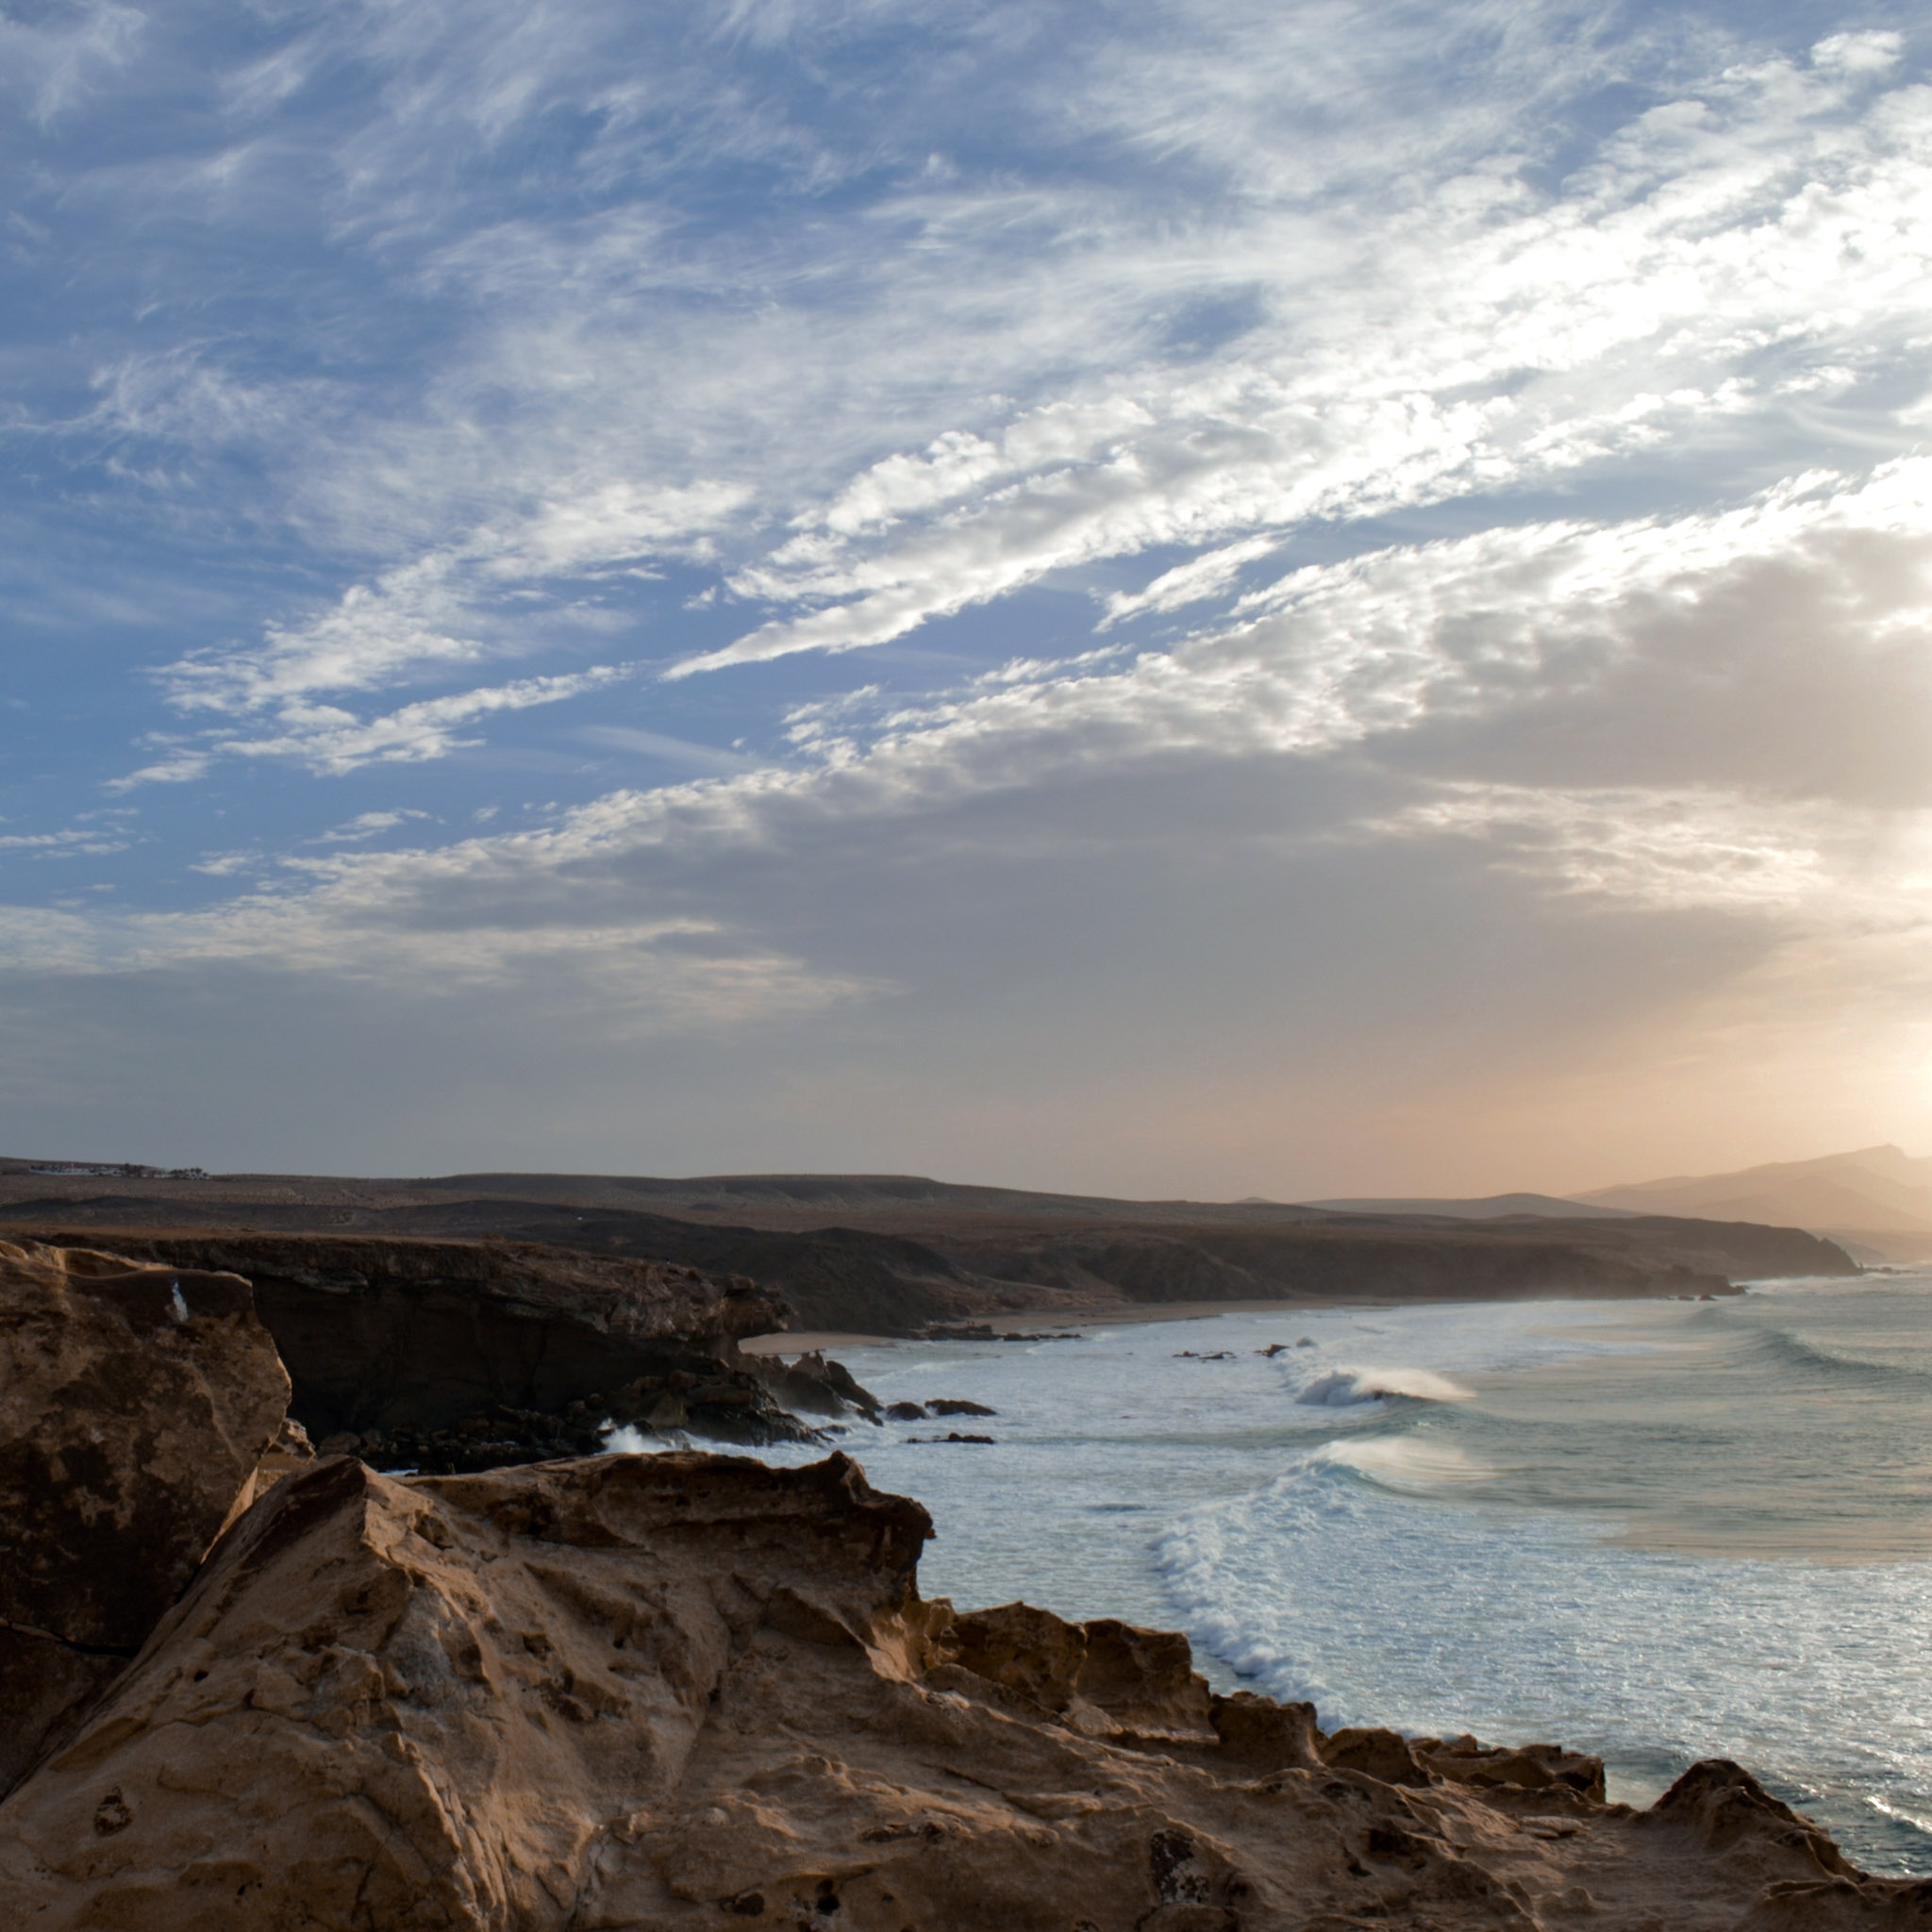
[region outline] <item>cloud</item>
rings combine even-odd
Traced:
[[[608,796],[563,811],[552,830],[479,836],[439,848],[291,860],[313,883],[294,892],[114,928],[146,937],[114,959],[262,956],[335,970],[346,945],[371,973],[387,945],[397,962],[449,946],[485,976],[695,933],[770,963],[757,934],[772,863],[837,867],[835,850],[952,842],[1010,798],[1020,848],[1051,854],[1099,796],[1139,771],[1159,791],[1174,773],[1226,771],[1230,786],[1292,792],[1291,769],[1320,773],[1321,809],[1241,834],[1305,851],[1450,841],[1563,899],[1770,921],[1763,945],[1890,905],[1915,922],[1926,917],[1932,785],[1912,749],[1931,722],[1932,459],[1912,458],[1857,482],[1814,475],[1731,510],[1605,525],[1570,522],[1490,530],[1293,571],[1241,599],[1237,620],[1158,651],[1093,653],[1078,663],[1018,668],[934,700],[898,701],[877,689],[795,709],[791,733],[803,761]],[[417,732],[447,734],[464,711],[410,707],[389,738],[317,739],[303,756],[325,760],[407,755]],[[1833,723],[1834,744],[1864,744],[1880,768],[1798,757],[1791,736],[1816,718],[1827,685],[1852,708]],[[1115,808],[1106,838],[1124,851],[1141,837],[1211,842],[1212,820],[1137,822]],[[1757,603],[1798,610],[1809,657],[1765,629]],[[891,968],[797,967],[841,988],[895,983]],[[412,815],[376,810],[325,837],[346,846]]]
[[[168,700],[178,710],[242,714],[304,698],[314,692],[380,689],[432,667],[470,664],[486,655],[486,646],[475,636],[461,636],[466,605],[451,582],[458,559],[447,554],[426,558],[386,574],[373,585],[352,585],[333,608],[293,628],[271,624],[262,647],[199,649],[157,673]]]
[[[364,812],[342,824],[318,836],[310,843],[351,843],[363,841],[412,821],[425,820],[431,815],[422,810],[400,808],[389,810],[375,810]]]
[[[162,760],[108,782],[112,790],[125,791],[143,784],[187,782],[203,777],[219,758],[238,758],[287,762],[324,775],[342,775],[369,765],[423,762],[478,745],[482,740],[458,735],[464,728],[490,715],[567,701],[634,675],[635,666],[610,665],[571,674],[528,678],[414,703],[366,720],[338,707],[285,701],[275,711],[267,736],[215,732],[194,746],[171,751]]]
[[[1357,831],[1397,837],[1464,838],[1483,846],[1493,862],[1554,882],[1562,892],[1664,911],[1701,908],[1746,914],[1806,911],[1837,923],[1845,915],[1847,877],[1864,869],[1840,862],[1866,842],[1870,828],[1857,815],[1818,810],[1771,812],[1761,798],[1700,789],[1671,791],[1624,788],[1563,792],[1463,781],[1391,819],[1364,823]],[[1932,854],[1932,810],[1913,824],[1911,844]]]
[[[1813,63],[1821,69],[1859,75],[1885,73],[1898,64],[1903,51],[1903,36],[1890,30],[1856,30],[1831,35],[1815,43],[1810,51]]]
[[[765,1024],[888,991],[880,981],[819,970],[734,935],[715,919],[675,913],[653,917],[610,905],[587,918],[535,881],[583,863],[608,835],[604,814],[576,815],[560,829],[472,841],[440,850],[283,860],[303,881],[294,887],[263,886],[204,913],[74,913],[0,908],[0,937],[10,974],[125,978],[246,967],[295,981],[312,977],[455,1000],[491,987],[543,986],[545,1001],[586,1002],[616,1039]],[[220,876],[259,862],[253,855],[218,855],[196,869]]]
[[[1271,290],[1271,318],[1191,375],[1157,364],[1130,373],[1125,389],[1018,412],[995,432],[953,431],[924,455],[876,462],[785,544],[732,578],[739,594],[820,608],[774,618],[725,646],[682,658],[677,676],[809,650],[842,651],[891,642],[924,623],[1069,569],[1161,545],[1220,544],[1237,531],[1368,518],[1400,508],[1537,487],[1663,445],[1694,446],[1744,417],[1774,427],[1784,408],[1757,372],[1865,341],[1896,350],[1920,328],[1914,291],[1932,259],[1921,179],[1932,141],[1932,104],[1911,88],[1849,122],[1838,66],[1767,61],[1637,118],[1560,198],[1541,197],[1508,175],[1451,178],[1378,224],[1374,264],[1332,236],[1330,271]],[[1272,240],[1265,213],[1232,245],[1260,255]]]
[[[133,832],[113,822],[123,815],[111,812],[89,815],[97,823],[83,823],[49,833],[0,833],[0,853],[17,853],[38,858],[107,856],[124,851],[136,841]]]
[[[648,729],[617,725],[592,725],[582,727],[577,734],[584,741],[613,750],[628,752],[703,771],[740,772],[758,768],[762,761],[752,755],[692,741]]]
[[[1137,593],[1116,592],[1106,599],[1106,613],[1098,628],[1106,630],[1123,619],[1147,612],[1167,612],[1224,592],[1245,565],[1277,550],[1280,540],[1259,536],[1204,553],[1158,575]]]
[[[296,625],[270,625],[260,645],[200,647],[155,673],[170,706],[181,713],[274,722],[267,733],[213,729],[117,782],[124,785],[200,780],[222,758],[278,759],[336,775],[374,762],[422,761],[480,742],[453,733],[491,714],[567,700],[632,674],[634,666],[599,666],[425,699],[369,720],[314,698],[319,694],[378,691],[442,675],[488,659],[529,654],[529,610],[517,623],[488,608],[487,591],[585,574],[688,546],[742,494],[725,487],[652,492],[608,484],[583,499],[551,501],[508,530],[485,529],[461,547],[430,555],[349,588],[332,608]]]
[[[45,1012],[112,977],[118,1010],[158,1002],[116,1053],[278,1054],[334,1025],[396,1043],[384,1091],[454,1082],[500,1053],[508,1104],[461,1108],[467,1122],[617,1120],[785,1120],[783,1161],[911,1158],[892,1121],[1002,1160],[1239,1160],[1399,1123],[1431,1078],[1507,1112],[1506,1070],[1687,1062],[1692,1032],[1755,1041],[1753,1066],[1810,1064],[1832,1007],[1878,1014],[1845,1064],[1878,1067],[1923,980],[1927,474],[1922,458],[1932,111],[1909,40],[1862,17],[1803,46],[1761,17],[1207,0],[1194,8],[785,4],[699,9],[420,5],[259,16],[244,46],[217,13],[61,15],[97,51],[15,64],[42,113],[0,135],[20,187],[8,337],[9,599],[78,736],[6,852],[78,851],[74,788],[144,784],[158,849],[125,907],[16,906],[0,941]],[[609,791],[612,756],[637,756],[690,781]],[[538,832],[497,792],[507,769],[547,807]],[[194,1004],[257,1015],[246,1053]]]
[[[0,75],[8,91],[23,97],[34,120],[44,125],[80,104],[97,90],[108,86],[136,57],[145,21],[140,9],[105,0],[86,0],[68,10],[68,19],[0,17]]]

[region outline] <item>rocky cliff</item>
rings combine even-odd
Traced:
[[[741,1276],[717,1277],[680,1262],[603,1256],[541,1243],[117,1228],[114,1246],[128,1257],[175,1269],[226,1271],[252,1283],[254,1307],[293,1380],[292,1411],[313,1438],[441,1427],[498,1407],[551,1413],[645,1377],[682,1374],[701,1379],[712,1368],[729,1368],[738,1338],[784,1326],[787,1312],[780,1298]],[[75,1240],[72,1231],[42,1230],[42,1240]]]
[[[119,1674],[199,1565],[209,1545],[256,1493],[257,1474],[281,1436],[291,1386],[270,1338],[254,1316],[248,1283],[229,1274],[147,1268],[101,1251],[0,1242],[0,1790],[12,1783],[70,1718]]]

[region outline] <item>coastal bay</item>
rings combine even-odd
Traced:
[[[1924,1583],[1922,1450],[1883,1400],[1916,1413],[1924,1277],[1828,1278],[1670,1300],[1344,1304],[868,1344],[846,1358],[740,1351],[775,1305],[751,1281],[521,1244],[246,1236],[183,1238],[177,1257],[0,1243],[0,1287],[14,1307],[0,1437],[28,1597],[8,1607],[0,1696],[20,1720],[0,1798],[0,1900],[53,1928],[140,1919],[153,1932],[357,1927],[460,1922],[513,1932],[817,1921],[896,1932],[908,1899],[932,1926],[1284,1931],[1357,1916],[1438,1927],[1707,1926],[1885,1926],[1925,1895],[1926,1757],[1906,1701]],[[1872,1426],[1897,1439],[1891,1467],[1848,1457],[1866,1486],[1802,1496],[1739,1421],[1774,1413],[1790,1467],[1804,1468],[1844,1390],[1833,1374],[1878,1387]],[[311,1444],[300,1423],[362,1403],[379,1423]],[[315,1324],[373,1347],[362,1394]],[[125,1598],[105,1648],[89,1618],[103,1579]],[[250,1281],[190,1257],[263,1264],[264,1326]],[[551,1410],[471,1402],[515,1387]],[[630,1381],[571,1396],[600,1366]],[[210,1917],[209,1874],[234,1896]]]
[[[1081,1327],[1074,1342],[889,1342],[843,1357],[883,1399],[966,1395],[997,1409],[989,1446],[913,1441],[946,1429],[861,1430],[856,1448],[879,1481],[922,1495],[938,1525],[925,1568],[934,1589],[1041,1598],[1188,1630],[1211,1682],[1313,1700],[1324,1721],[1427,1731],[1560,1735],[1606,1757],[1614,1790],[1647,1801],[1695,1757],[1715,1753],[1749,1761],[1876,1870],[1932,1873],[1932,1736],[1923,1720],[1921,1635],[1932,1605],[1932,1425],[1927,1420],[1926,1275],[1766,1285],[1721,1302],[1312,1308]]]

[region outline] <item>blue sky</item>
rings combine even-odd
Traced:
[[[0,765],[0,1016],[14,1151],[327,1171],[884,1169],[1151,1194],[1569,1187],[1897,1137],[1928,1125],[1927,510],[1932,502],[1932,42],[1907,8],[1529,6],[25,6],[0,14],[5,183],[0,493],[8,728]]]

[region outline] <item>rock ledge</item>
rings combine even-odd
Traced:
[[[1729,1764],[1698,1765],[1648,1813],[1601,1802],[1600,1766],[1547,1746],[1509,1752],[1370,1731],[1322,1736],[1307,1707],[1208,1693],[1181,1638],[1103,1621],[1075,1625],[1022,1604],[965,1615],[917,1595],[915,1564],[931,1524],[918,1503],[874,1491],[845,1456],[786,1471],[733,1457],[664,1453],[396,1481],[339,1457],[287,1478],[229,1529],[125,1676],[0,1812],[0,1900],[37,1932],[121,1927],[141,1932],[654,1932],[740,1925],[914,1932],[1335,1932],[1345,1926],[1531,1929],[1571,1924],[1640,1932],[1905,1925],[1932,1913],[1932,1887],[1889,1884],[1851,1872],[1826,1839]]]

